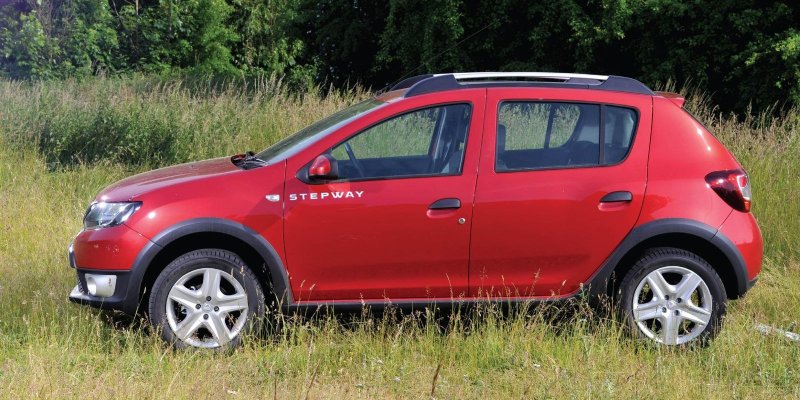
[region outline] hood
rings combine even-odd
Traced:
[[[196,180],[243,171],[232,163],[229,157],[225,157],[171,166],[143,173],[126,178],[111,185],[100,192],[97,197],[97,201],[127,201],[145,193],[165,187]]]

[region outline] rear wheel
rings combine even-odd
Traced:
[[[255,275],[235,253],[219,249],[200,249],[183,255],[170,263],[160,274],[153,286],[149,304],[149,311],[152,323],[160,330],[163,339],[179,348],[189,347],[206,348],[231,348],[241,344],[242,336],[251,330],[260,329],[265,313],[264,294]]]
[[[681,249],[671,248],[656,248],[647,251],[628,273],[622,282],[621,287],[620,309],[628,327],[638,336],[666,345],[703,344],[714,337],[721,327],[726,308],[727,298],[723,283],[714,269],[704,260],[696,254]]]

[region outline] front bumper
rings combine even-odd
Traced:
[[[152,242],[123,223],[122,225],[107,228],[88,230],[82,230],[75,238],[71,246],[70,264],[79,268],[109,271],[126,271],[131,270],[140,252]]]
[[[139,254],[156,245],[137,232],[123,224],[115,227],[92,230],[82,230],[68,248],[68,260],[70,267],[76,270],[77,284],[70,292],[68,298],[72,302],[98,308],[116,310],[133,315],[138,311],[140,296],[139,288],[142,278],[142,268],[136,268],[141,262]],[[94,282],[87,282],[87,275],[94,276]],[[89,291],[91,283],[94,290]]]
[[[138,303],[135,298],[130,298],[129,292],[130,272],[126,271],[107,271],[87,270],[77,269],[77,284],[71,291],[69,295],[69,300],[76,303],[102,309],[118,310],[130,314],[135,314]],[[116,276],[113,294],[107,297],[94,296],[89,293],[86,276],[88,274],[92,275],[99,274],[106,276]]]

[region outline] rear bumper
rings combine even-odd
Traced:
[[[733,244],[740,255],[746,269],[747,274],[746,278],[748,282],[755,280],[762,268],[763,252],[763,241],[761,233],[756,221],[751,213],[744,213],[736,211],[732,211],[730,215],[719,228],[718,236],[723,235]]]

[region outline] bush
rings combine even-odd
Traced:
[[[188,136],[183,127],[175,123],[174,119],[164,118],[146,107],[135,105],[117,108],[102,103],[97,109],[87,113],[83,113],[61,121],[57,120],[47,122],[42,129],[39,147],[48,162],[66,165],[82,163],[92,164],[102,161],[132,165],[159,165],[177,162],[177,139]]]
[[[0,81],[0,125],[5,143],[19,149],[28,148],[33,142],[51,168],[102,162],[122,164],[131,167],[157,167],[193,160],[231,155],[249,150],[260,150],[278,139],[363,97],[365,93],[357,90],[351,93],[332,91],[323,96],[318,95],[318,87],[309,92],[289,94],[280,80],[266,78],[244,81],[229,81],[210,85],[208,81],[166,81],[154,78],[137,77],[133,78],[107,78],[79,81],[27,83]]]

